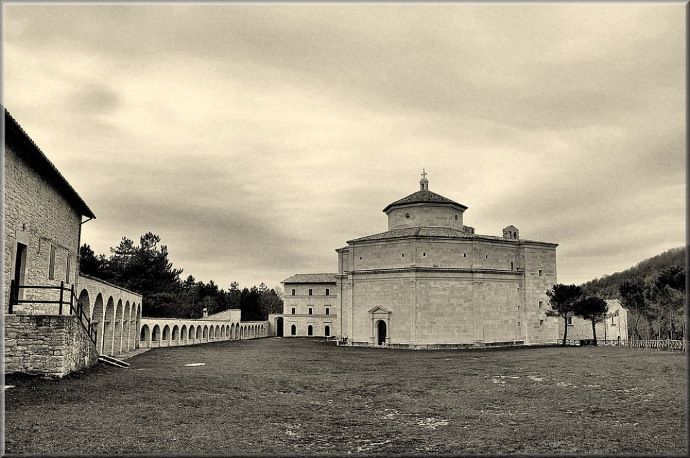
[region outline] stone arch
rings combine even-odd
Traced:
[[[141,325],[141,303],[138,303],[136,307],[135,324],[134,322],[135,328],[135,329],[139,329]],[[135,342],[135,348],[137,348],[138,344],[139,343]]]
[[[234,334],[235,330],[235,327],[233,322],[230,326],[230,335],[229,337],[232,341],[235,337]]]
[[[217,324],[215,328],[214,337],[215,339],[219,339],[221,336],[220,332],[221,332],[219,324],[218,326]]]
[[[154,347],[159,347],[160,345],[161,337],[160,326],[157,324],[155,324],[152,331],[151,340],[151,346]]]
[[[130,305],[129,301],[126,301],[124,309],[122,325],[123,329],[122,344],[122,353],[129,351],[130,335],[131,329],[130,325],[131,319],[131,312]]]
[[[96,297],[93,308],[91,320],[91,324],[92,328],[96,330],[97,345],[97,349],[98,353],[103,353],[103,323],[104,319],[103,304],[103,299],[102,294],[99,293]]]
[[[86,317],[90,320],[91,318],[91,306],[89,294],[87,290],[83,289],[79,295],[78,304],[75,304],[78,308],[81,303],[81,309]]]
[[[196,329],[196,339],[197,341],[202,339],[202,328],[199,324]]]
[[[307,335],[309,336],[313,336],[313,327],[312,325],[308,325],[307,330]]]
[[[166,324],[163,329],[163,331],[161,343],[166,345],[170,345],[170,329],[169,325]]]
[[[121,353],[122,343],[122,337],[123,331],[122,326],[123,310],[123,306],[122,301],[120,298],[117,303],[115,315],[115,322],[113,344],[112,354],[116,355]]]
[[[172,333],[172,341],[174,341],[176,342],[180,340],[179,337],[179,327],[177,324],[173,326]]]
[[[108,355],[112,355],[115,323],[115,305],[112,296],[108,298],[105,310],[104,321],[103,346],[101,353]]]
[[[296,325],[294,324],[292,325],[291,326],[291,334],[292,336],[296,336],[297,334]]]
[[[326,325],[324,329],[324,334],[326,337],[330,337],[330,326],[328,325]]]
[[[141,329],[140,336],[140,341],[143,345],[144,349],[150,345],[150,330],[148,325],[144,324]]]
[[[206,324],[203,328],[203,338],[206,340],[210,339],[209,338],[209,332],[208,327]]]
[[[213,325],[210,325],[209,328],[209,340],[215,340],[215,329]]]
[[[186,343],[187,339],[187,330],[188,332],[186,325],[182,325],[180,333],[180,343]]]
[[[194,325],[190,325],[189,328],[189,330],[188,339],[193,342],[196,336],[195,332],[195,328]]]
[[[220,336],[223,340],[225,337],[225,326],[222,326],[220,329]]]
[[[284,327],[284,321],[283,317],[278,317],[275,322],[276,334],[276,336],[281,337],[283,337],[284,330],[283,325]]]

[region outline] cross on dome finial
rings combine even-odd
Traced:
[[[425,191],[423,190],[428,190],[428,181],[426,177],[427,174],[424,168],[422,174],[422,178],[420,181],[420,190]]]

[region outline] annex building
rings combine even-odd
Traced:
[[[332,320],[331,332],[335,332],[340,344],[359,346],[381,346],[411,348],[463,348],[494,345],[526,345],[554,343],[558,337],[558,320],[545,316],[549,301],[546,293],[556,282],[556,243],[521,239],[515,226],[504,227],[502,236],[476,234],[474,228],[464,225],[464,213],[468,207],[429,190],[429,183],[423,171],[419,190],[386,206],[383,210],[388,219],[387,231],[351,240],[344,247],[337,249],[337,274],[299,274],[285,280],[285,313],[270,318],[278,333],[290,336],[293,325],[297,335],[309,335],[302,332],[306,326],[325,330],[326,320]],[[335,315],[331,312],[326,316],[324,299],[335,306]],[[280,331],[279,322],[286,326]],[[318,290],[318,300],[313,296]]]

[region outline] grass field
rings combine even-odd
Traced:
[[[101,365],[58,381],[8,377],[5,384],[16,385],[6,391],[6,453],[113,454],[231,454],[460,453],[686,454],[686,358],[682,354],[619,348],[529,348],[482,351],[403,351],[337,347],[318,340],[272,338],[152,350],[131,358],[129,370]],[[206,365],[186,367],[190,362]]]

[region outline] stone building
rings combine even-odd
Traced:
[[[464,224],[464,214],[468,207],[429,190],[429,182],[423,172],[419,190],[386,206],[383,210],[388,218],[388,231],[351,240],[344,247],[337,249],[338,267],[335,284],[335,295],[337,299],[337,335],[341,344],[363,346],[382,346],[412,348],[459,348],[494,345],[526,345],[552,343],[559,337],[557,319],[546,316],[548,300],[546,293],[556,282],[556,244],[522,239],[517,228],[511,225],[504,228],[502,236],[480,235],[471,227]],[[287,279],[284,320],[288,320],[290,313],[291,288]],[[304,286],[298,299],[302,312],[307,305],[303,300]]]
[[[275,326],[275,335],[289,337],[304,336],[327,337],[335,336],[339,334],[338,310],[340,306],[337,291],[337,273],[318,273],[316,274],[296,274],[282,282],[285,294],[283,299],[284,305],[283,314],[271,314],[268,321]]]
[[[82,224],[95,217],[94,213],[11,115],[5,109],[4,194],[4,268],[3,300],[5,327],[5,373],[22,372],[61,376],[96,363],[99,353],[116,354],[136,348],[138,323],[141,316],[141,296],[95,279],[79,276],[79,250]]]
[[[608,313],[605,320],[596,324],[596,332],[598,340],[617,340],[624,341],[628,339],[628,312],[617,299],[610,299],[606,301],[608,305]],[[567,339],[579,340],[584,339],[592,339],[593,335],[591,321],[576,317],[569,317]],[[565,328],[564,319],[558,319],[559,333],[559,339],[563,338]]]

